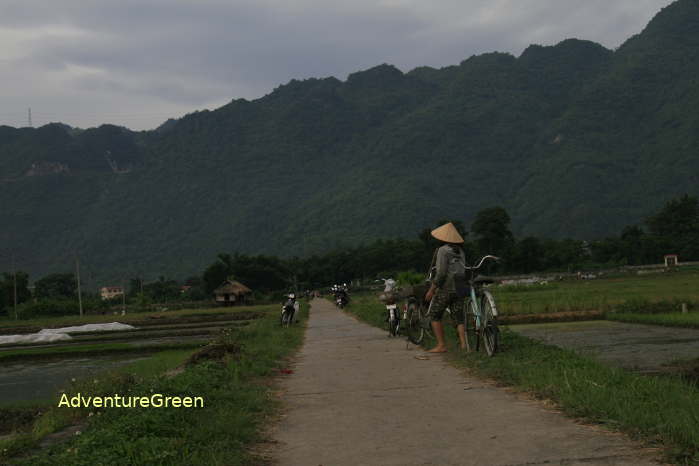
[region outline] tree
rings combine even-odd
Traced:
[[[671,200],[656,214],[645,220],[650,231],[657,239],[656,245],[666,250],[656,252],[657,260],[661,259],[661,254],[675,253],[680,255],[681,260],[694,260],[699,259],[699,202],[696,197],[686,195]]]
[[[494,207],[480,210],[476,216],[471,226],[471,231],[478,236],[476,242],[479,254],[492,254],[500,256],[506,256],[511,250],[514,244],[514,237],[510,229],[510,224],[511,220],[505,209],[501,207]]]
[[[222,253],[218,254],[216,262],[207,267],[203,274],[202,278],[205,285],[205,292],[209,295],[227,279],[233,274],[233,259],[231,255]]]
[[[9,315],[13,316],[15,281],[15,275],[10,273],[4,273],[0,282],[0,313],[4,309],[7,313]],[[26,272],[18,271],[16,273],[17,305],[30,300],[31,294],[28,288],[29,276]]]
[[[46,276],[35,283],[35,293],[38,298],[72,298],[77,296],[77,282],[74,275],[71,273],[57,273]]]
[[[682,238],[690,235],[695,234],[699,231],[699,201],[694,197],[688,196],[686,193],[684,196],[668,201],[660,212],[648,218],[646,222],[651,233],[660,237],[675,238]]]
[[[534,237],[527,237],[517,243],[512,258],[509,262],[509,269],[521,273],[529,273],[543,270],[543,266],[545,258],[545,251],[543,245],[539,239]]]

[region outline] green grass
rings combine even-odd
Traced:
[[[217,361],[202,362],[172,377],[154,375],[180,363],[189,352],[161,352],[155,359],[137,362],[98,380],[96,384],[91,380],[80,382],[65,392],[70,395],[80,392],[85,395],[114,394],[146,396],[152,393],[185,396],[202,396],[206,402],[204,408],[153,408],[93,409],[53,408],[36,423],[31,433],[16,436],[9,448],[0,441],[0,463],[3,463],[3,448],[8,448],[4,460],[11,454],[26,452],[45,434],[81,420],[88,420],[81,433],[30,458],[15,458],[12,464],[33,465],[83,465],[112,464],[146,465],[155,464],[257,465],[262,461],[248,451],[251,445],[262,439],[261,431],[267,421],[276,415],[279,404],[272,398],[269,378],[277,374],[278,369],[286,366],[286,358],[302,343],[304,330],[301,325],[286,329],[280,328],[274,307],[268,307],[266,316],[250,325],[227,333],[219,337],[223,342],[240,345],[242,349],[240,355]],[[301,313],[302,323],[307,315],[307,305],[303,304]]]
[[[168,344],[148,346],[139,346],[126,343],[94,344],[89,345],[71,346],[70,345],[44,348],[34,348],[10,350],[0,352],[0,362],[4,362],[22,359],[35,359],[62,358],[73,355],[81,355],[88,354],[92,356],[99,354],[132,353],[130,352],[142,353],[162,351],[168,349],[196,348],[202,346],[202,342],[186,342],[184,343]]]
[[[622,313],[608,313],[606,316],[607,319],[621,322],[660,325],[674,327],[699,328],[699,312],[695,312],[684,314],[680,312],[663,314]]]
[[[630,300],[665,301],[676,300],[699,301],[699,272],[695,270],[689,270],[651,275],[627,275],[589,280],[578,280],[551,282],[547,285],[490,287],[497,301],[501,315],[542,313],[587,310],[598,310],[605,311],[612,310],[617,306]]]
[[[97,323],[107,323],[117,321],[123,323],[136,322],[156,318],[153,322],[164,322],[170,319],[175,320],[190,317],[197,317],[214,316],[224,314],[234,314],[254,312],[264,312],[269,310],[271,306],[247,306],[243,307],[215,307],[203,309],[191,309],[137,313],[129,313],[123,316],[110,314],[104,315],[86,315],[82,317],[78,316],[45,317],[25,320],[16,320],[5,317],[0,318],[0,331],[4,328],[29,327],[54,328]]]
[[[480,353],[465,354],[456,350],[456,334],[450,326],[446,326],[448,343],[451,350],[449,358],[454,365],[469,368],[482,376],[492,378],[502,383],[556,402],[565,413],[622,431],[653,444],[658,444],[666,448],[670,459],[685,464],[699,464],[699,391],[696,386],[677,377],[644,376],[607,366],[602,363],[571,351],[537,342],[505,329],[502,333],[502,351],[490,359]],[[383,328],[383,307],[377,300],[367,297],[353,300],[347,310],[370,324]]]

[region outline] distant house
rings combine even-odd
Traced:
[[[119,286],[112,286],[110,287],[104,287],[100,288],[100,294],[102,300],[107,300],[122,296],[124,295],[124,291],[123,287]]]
[[[214,290],[215,299],[217,303],[226,306],[252,304],[252,290],[239,282],[234,280],[226,280],[223,284]]]
[[[667,268],[673,267],[679,265],[678,256],[679,255],[673,254],[669,254],[664,256],[665,267],[669,267]]]

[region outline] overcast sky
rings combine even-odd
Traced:
[[[151,129],[170,117],[179,117],[194,110],[219,107],[234,98],[258,98],[291,79],[334,76],[344,80],[349,73],[387,62],[405,71],[424,65],[440,67],[456,64],[474,54],[497,51],[519,55],[529,43],[551,45],[571,37],[593,40],[613,49],[644,28],[650,19],[673,0],[126,0],[0,0],[0,124],[26,127],[28,106],[32,109],[34,127],[56,120],[84,128],[110,122],[136,129]]]

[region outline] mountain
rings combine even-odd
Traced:
[[[35,129],[0,127],[0,203],[2,211],[0,270],[8,270],[12,251],[21,267],[36,276],[71,268],[76,252],[93,286],[138,275],[179,277],[200,272],[221,251],[301,256],[379,237],[412,237],[439,218],[471,219],[480,209],[501,204],[511,214],[515,234],[590,239],[620,232],[625,225],[639,223],[673,197],[685,193],[699,195],[699,59],[699,1],[680,0],[662,10],[643,31],[613,51],[589,41],[569,39],[554,46],[531,45],[519,57],[497,52],[471,57],[457,65],[439,69],[421,67],[406,73],[386,64],[350,75],[345,82],[334,78],[294,80],[253,101],[239,99],[213,111],[199,111],[144,133],[108,125],[81,131],[56,123]]]

